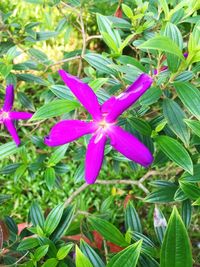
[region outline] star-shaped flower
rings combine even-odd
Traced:
[[[125,92],[116,97],[113,96],[101,105],[99,103],[96,95],[90,87],[77,78],[67,73],[63,70],[60,70],[59,73],[65,83],[80,102],[91,115],[93,120],[92,121],[66,120],[61,121],[54,125],[50,132],[49,136],[45,137],[44,141],[47,146],[59,146],[71,142],[84,135],[89,134],[93,134],[89,142],[87,149],[85,163],[85,181],[90,184],[94,183],[100,171],[102,165],[104,154],[104,150],[107,139],[109,138],[111,142],[111,146],[129,159],[134,161],[147,168],[153,162],[153,157],[149,149],[134,136],[117,125],[117,118],[143,95],[152,83],[152,78],[146,74],[141,74],[137,80],[127,88]]]
[[[17,146],[20,144],[20,140],[19,138],[13,121],[18,120],[26,120],[31,118],[32,116],[32,114],[27,112],[22,112],[12,111],[13,104],[14,98],[14,89],[13,85],[8,85],[6,88],[6,92],[5,97],[4,104],[2,109],[0,109],[0,124],[2,124],[5,126],[12,137]]]

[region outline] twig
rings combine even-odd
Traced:
[[[81,57],[79,63],[78,72],[78,76],[79,78],[82,70],[82,66],[83,64],[82,60],[85,54],[86,48],[86,35],[84,23],[83,21],[82,10],[80,10],[80,23],[82,38],[83,43],[82,46],[82,50]]]
[[[18,260],[13,264],[9,265],[6,265],[11,267],[16,266],[17,262],[18,263],[28,255],[29,251],[27,252]]]
[[[88,42],[94,39],[102,39],[102,36],[100,35],[94,35],[87,37],[86,42]]]
[[[44,72],[46,72],[49,68],[53,66],[62,64],[69,61],[79,59],[82,57],[78,55],[76,56],[65,59],[59,61],[51,64],[52,65],[47,66]]]
[[[89,184],[84,183],[83,185],[79,187],[76,191],[74,191],[68,199],[67,198],[64,204],[65,207],[69,205],[78,194],[79,194],[89,186]]]
[[[107,185],[120,184],[135,185],[137,186],[147,194],[149,193],[148,189],[142,184],[146,179],[152,175],[158,174],[158,172],[156,171],[148,171],[143,177],[136,181],[130,180],[120,179],[122,180],[113,179],[115,180],[97,180],[94,185],[97,184]],[[66,206],[70,204],[74,199],[77,195],[78,195],[90,185],[85,183],[75,191],[73,192],[69,198],[67,198],[64,205]]]

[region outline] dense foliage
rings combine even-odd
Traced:
[[[4,266],[36,266],[51,267],[55,266],[100,267],[185,267],[200,266],[200,231],[199,226],[200,184],[200,77],[200,2],[196,0],[104,0],[100,1],[72,0],[20,0],[16,1],[2,0],[0,4],[0,125],[1,129],[0,143],[0,263]],[[48,135],[52,126],[60,121],[73,119],[88,120],[92,118],[63,82],[58,73],[60,68],[77,77],[92,88],[101,104],[113,96],[120,96],[141,74],[146,73],[153,81],[152,86],[125,112],[118,118],[118,125],[138,138],[153,153],[154,161],[147,169],[128,159],[112,148],[111,143],[106,143],[103,166],[95,184],[89,185],[84,180],[84,165],[86,149],[90,136],[86,135],[72,143],[56,147],[49,147],[44,144],[44,137]],[[22,143],[17,147],[6,128],[13,127],[4,123],[6,109],[4,100],[8,95],[4,89],[11,84],[15,87],[14,111],[21,111],[34,114],[30,120],[16,120],[18,113],[13,112],[15,116],[15,127]]]

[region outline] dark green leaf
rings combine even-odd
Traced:
[[[174,83],[174,85],[176,89],[178,95],[181,100],[186,107],[196,118],[200,120],[200,104],[199,106],[200,100],[200,92],[195,86],[190,83],[185,82],[183,83]]]
[[[193,174],[193,164],[189,154],[185,148],[176,140],[170,137],[166,136],[157,136],[155,139],[161,150],[173,161],[191,174]]]
[[[124,237],[120,231],[112,224],[105,220],[98,218],[94,218],[90,217],[89,220],[89,221],[94,229],[100,233],[106,240],[113,242],[113,243],[118,245],[122,247],[126,247],[128,245]]]

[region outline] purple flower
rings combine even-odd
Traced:
[[[77,78],[67,73],[63,70],[60,70],[59,73],[65,83],[80,102],[91,115],[93,120],[88,122],[87,121],[73,120],[63,120],[54,125],[50,132],[49,136],[45,137],[44,141],[47,146],[57,146],[74,141],[84,135],[89,134],[93,134],[89,142],[87,149],[85,163],[85,176],[86,182],[90,184],[94,183],[100,171],[102,165],[104,154],[104,150],[107,139],[110,138],[112,147],[114,148],[129,159],[138,163],[147,168],[153,162],[153,157],[148,149],[135,137],[117,125],[117,118],[143,95],[152,83],[152,78],[146,74],[141,74],[135,82],[127,88],[125,92],[121,94],[117,97],[113,96],[101,105],[99,103],[97,97],[91,88]]]
[[[27,112],[22,112],[12,111],[13,104],[14,98],[14,89],[13,85],[8,85],[6,88],[6,93],[3,107],[4,108],[0,109],[0,124],[4,124],[10,134],[18,147],[19,143],[20,145],[20,140],[17,133],[16,129],[13,122],[15,120],[26,120],[31,118],[32,116],[32,114]]]

